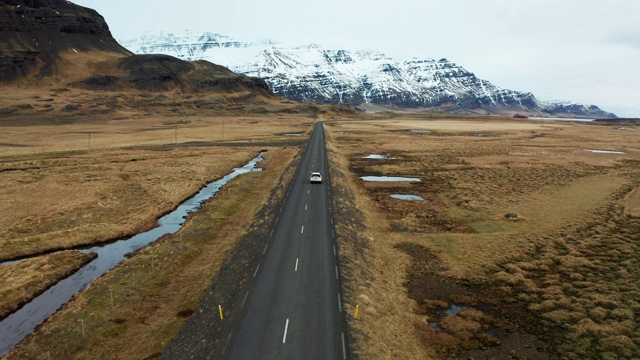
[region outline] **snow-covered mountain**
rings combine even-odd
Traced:
[[[139,37],[119,41],[123,46],[136,54],[168,54],[184,60],[205,60],[228,67],[235,72],[245,75],[263,78],[276,94],[293,100],[332,103],[344,103],[355,106],[382,106],[392,108],[428,108],[434,110],[487,113],[595,117],[615,117],[615,115],[601,110],[597,106],[558,102],[542,102],[531,94],[500,88],[485,80],[477,78],[473,73],[446,59],[416,59],[397,61],[381,53],[373,51],[330,50],[314,45],[295,47],[286,46],[272,41],[252,42],[241,42],[219,34],[182,31],[173,33],[164,32],[146,33]]]

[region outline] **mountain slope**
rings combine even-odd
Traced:
[[[8,81],[15,80],[28,75],[34,75],[40,78],[58,73],[57,65],[62,55],[68,51],[85,52],[96,50],[116,53],[124,56],[133,54],[118,44],[112,36],[104,19],[94,10],[75,5],[64,0],[42,0],[34,1],[0,0],[0,81]]]
[[[44,86],[53,84],[70,85],[92,90],[116,90],[133,89],[145,91],[218,92],[248,91],[265,96],[274,96],[264,80],[236,74],[224,67],[205,61],[194,61],[190,62],[166,55],[136,55],[120,45],[112,36],[108,26],[103,17],[95,11],[64,0],[0,0],[0,83],[9,84],[17,82]]]
[[[356,106],[377,105],[392,108],[423,108],[448,111],[508,114],[523,113],[534,115],[563,115],[597,117],[615,117],[593,105],[588,105],[542,102],[532,94],[499,88],[486,80],[480,79],[462,67],[445,59],[417,59],[397,61],[378,52],[370,51],[326,50],[316,45],[301,47],[289,47],[269,41],[250,43],[236,41],[224,35],[184,31],[175,33],[147,33],[140,37],[120,42],[134,53],[145,54],[159,53],[172,55],[185,60],[204,59],[225,65],[238,73],[265,79],[276,94],[295,100],[331,103],[343,103]]]

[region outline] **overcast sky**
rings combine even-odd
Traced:
[[[150,30],[176,31],[185,29],[223,34],[240,41],[271,39],[289,45],[303,45],[314,43],[331,49],[378,50],[397,60],[413,58],[446,58],[500,87],[522,91],[530,91],[541,100],[563,100],[596,105],[624,117],[640,117],[640,0],[321,0],[181,0],[132,1],[128,0],[72,0],[77,4],[95,9],[106,18],[115,39],[129,39]]]

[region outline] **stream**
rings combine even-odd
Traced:
[[[82,250],[84,252],[96,252],[98,257],[84,266],[74,274],[62,280],[37,297],[17,311],[0,322],[0,356],[4,356],[8,352],[20,341],[34,330],[36,326],[55,312],[75,295],[87,286],[92,280],[101,276],[125,259],[126,255],[152,243],[164,235],[176,233],[181,228],[189,214],[198,210],[203,202],[211,198],[226,184],[238,176],[249,172],[258,170],[255,165],[262,160],[262,153],[242,167],[236,168],[230,173],[218,180],[211,182],[196,194],[179,205],[176,209],[160,218],[158,222],[159,226],[147,231],[128,238]]]

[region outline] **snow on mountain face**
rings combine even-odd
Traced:
[[[327,50],[315,45],[300,47],[289,47],[270,41],[252,43],[236,41],[224,35],[183,31],[174,33],[161,32],[145,34],[137,38],[120,41],[123,46],[136,54],[148,54],[159,53],[171,55],[184,60],[205,60],[228,67],[235,72],[245,75],[263,78],[276,94],[293,100],[332,103],[344,103],[355,106],[371,104],[395,108],[429,108],[437,110],[507,114],[514,113],[592,117],[615,117],[610,113],[605,112],[593,105],[548,103],[537,100],[531,93],[524,93],[500,88],[446,59],[415,59],[399,62],[379,52],[369,51]]]

